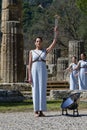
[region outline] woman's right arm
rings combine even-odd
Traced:
[[[75,70],[79,70],[80,66],[80,62],[78,62],[77,66],[73,69]]]
[[[72,62],[71,64],[63,71],[71,71],[72,66]]]
[[[32,83],[32,78],[31,73],[32,61],[32,52],[30,50],[29,57],[29,68],[28,66],[29,78],[28,79],[29,83]]]

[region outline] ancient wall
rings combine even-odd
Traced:
[[[61,81],[66,80],[67,76],[65,72],[64,71],[68,66],[68,58],[60,57],[62,58],[58,58],[57,63],[57,81]]]
[[[83,41],[73,40],[74,41],[69,41],[69,50],[68,54],[69,58],[69,63],[71,63],[72,56],[76,56],[77,58],[77,62],[80,58],[80,55],[83,51],[84,53],[84,42]]]
[[[22,82],[24,79],[23,71],[24,69],[23,52],[23,37],[21,21],[21,0],[2,0],[2,9],[1,26],[2,37],[1,50],[1,76],[2,82]]]

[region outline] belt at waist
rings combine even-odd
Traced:
[[[87,67],[79,67],[82,68],[87,68]]]
[[[37,62],[46,62],[46,60],[36,60],[32,61],[32,63]]]

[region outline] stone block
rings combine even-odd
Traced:
[[[51,90],[50,93],[50,97],[49,98],[53,100],[56,100],[64,98],[68,96],[71,92],[72,91],[66,90],[68,91],[64,90]]]
[[[87,102],[87,90],[84,91],[80,90],[51,90],[50,93],[50,97],[49,98],[53,100],[55,100],[62,99],[67,97],[71,94],[73,94],[79,92],[80,94],[80,99],[82,100],[86,100]]]
[[[0,89],[0,102],[21,102],[25,99],[23,95],[17,90],[8,90]]]

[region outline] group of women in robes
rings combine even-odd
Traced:
[[[70,73],[70,90],[87,90],[87,64],[86,55],[87,54],[83,53],[81,55],[81,60],[79,60],[77,64],[76,59],[76,58],[74,55],[72,58],[72,62],[66,70],[68,70]]]

